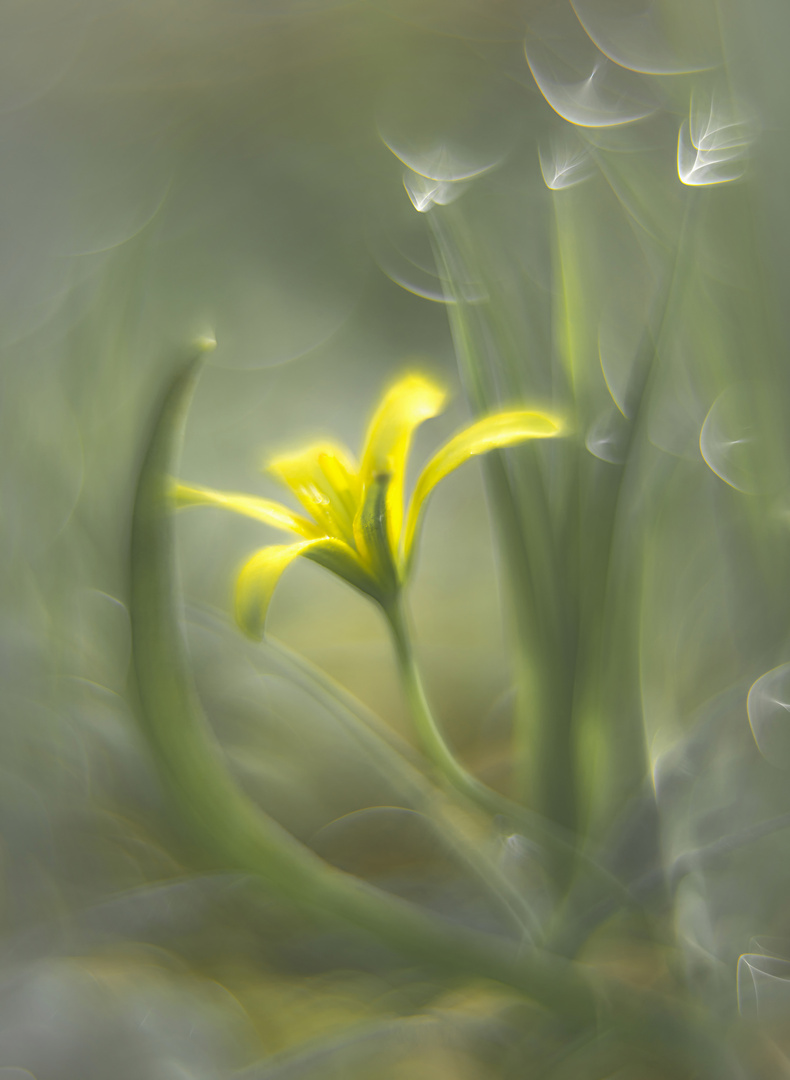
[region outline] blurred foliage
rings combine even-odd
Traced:
[[[54,1080],[98,1078],[541,1077],[787,1076],[790,954],[787,774],[790,398],[787,362],[790,211],[785,195],[790,91],[784,55],[790,16],[782,0],[350,0],[61,0],[11,0],[0,12],[0,121],[4,254],[1,265],[0,666],[0,1076]],[[382,389],[407,366],[457,389],[449,411],[419,430],[414,459],[425,460],[473,416],[505,407],[555,408],[570,426],[566,439],[510,450],[451,476],[434,496],[409,597],[427,700],[459,763],[491,794],[487,810],[454,791],[421,756],[385,624],[372,603],[301,559],[277,588],[264,645],[246,642],[229,619],[234,571],[270,535],[260,524],[212,511],[174,518],[189,665],[230,781],[259,814],[385,903],[394,898],[463,942],[492,941],[491,961],[463,971],[428,951],[287,898],[277,883],[203,841],[141,736],[130,627],[129,540],[135,486],[155,410],[183,343],[211,330],[219,341],[194,392],[178,474],[187,482],[280,498],[261,466],[272,454],[327,435],[357,446]],[[545,958],[592,987],[599,1010],[591,1022],[524,989]]]

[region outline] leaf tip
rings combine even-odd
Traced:
[[[196,350],[200,353],[207,353],[213,351],[217,346],[217,340],[213,333],[209,332],[204,334],[199,335],[193,340],[193,344]]]

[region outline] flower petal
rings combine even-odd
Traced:
[[[375,580],[368,573],[354,550],[334,537],[321,537],[292,544],[269,546],[260,550],[245,563],[238,576],[235,593],[235,611],[238,624],[249,637],[258,640],[262,637],[268,608],[279,577],[296,557],[303,555],[328,569],[376,600],[380,600],[380,591]]]
[[[353,521],[359,497],[360,486],[357,468],[352,455],[342,447],[333,443],[321,443],[310,446],[296,454],[279,456],[268,464],[268,470],[289,487],[318,525],[322,533],[340,538],[353,545]]]
[[[457,434],[437,452],[420,475],[411,500],[404,534],[403,565],[408,567],[426,500],[437,483],[469,458],[499,448],[504,448],[529,439],[554,437],[562,432],[563,423],[557,416],[535,411],[513,410],[490,415],[477,421]]]
[[[316,538],[322,535],[318,527],[312,522],[274,501],[241,494],[222,492],[204,487],[187,485],[175,481],[171,490],[177,508],[201,505],[215,506],[230,510],[263,522],[276,528],[294,532],[308,539]]]
[[[303,541],[288,545],[274,545],[261,549],[244,564],[238,576],[235,592],[235,609],[236,619],[241,629],[250,637],[257,640],[262,637],[267,612],[275,588],[281,574],[294,559],[308,549],[324,541],[320,539]]]
[[[408,454],[413,432],[419,424],[441,412],[446,398],[446,392],[438,384],[419,374],[411,374],[401,379],[388,390],[375,413],[368,429],[360,466],[360,477],[362,486],[361,505],[368,487],[378,478],[388,475],[390,479],[386,498],[387,532],[393,553],[397,550],[403,519],[403,487]]]

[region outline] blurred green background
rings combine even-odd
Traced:
[[[129,690],[128,535],[135,478],[150,417],[176,347],[208,330],[218,338],[189,417],[180,475],[187,481],[281,498],[261,466],[270,455],[326,434],[358,447],[379,394],[405,367],[430,372],[453,391],[449,410],[419,431],[413,458],[418,465],[481,406],[448,324],[448,307],[486,307],[494,345],[479,365],[496,404],[533,401],[573,410],[580,452],[577,530],[568,542],[581,582],[598,506],[608,505],[634,358],[648,326],[662,355],[640,423],[645,445],[623,484],[608,598],[580,585],[579,611],[606,609],[615,625],[597,685],[626,710],[638,699],[667,859],[785,812],[790,743],[774,706],[786,709],[783,677],[745,704],[754,680],[787,661],[788,514],[787,363],[790,208],[787,202],[790,11],[782,1],[524,0],[171,0],[11,0],[0,10],[0,135],[3,256],[0,264],[2,609],[0,627],[0,1078],[393,1076],[470,1078],[526,1075],[524,1061],[541,1060],[539,1076],[609,1076],[607,1061],[563,1057],[564,1031],[546,1030],[532,1005],[493,983],[460,983],[398,958],[364,935],[315,928],[245,877],[213,868],[174,818],[136,728]],[[277,586],[268,632],[288,653],[245,643],[229,618],[234,571],[271,534],[258,524],[207,510],[177,520],[189,646],[202,697],[240,783],[288,829],[332,861],[462,922],[489,926],[486,903],[434,838],[403,812],[400,792],[295,677],[290,650],[338,681],[405,741],[411,734],[385,628],[372,604],[304,559]],[[473,462],[441,485],[429,512],[410,600],[428,689],[449,739],[477,775],[507,791],[514,694],[514,587],[488,515],[483,470]],[[687,880],[671,913],[672,961],[687,992],[723,1017],[734,1009],[741,954],[770,969],[769,1048],[756,1053],[753,1075],[788,1075],[780,1022],[790,1001],[787,842],[780,833]],[[539,896],[528,839],[494,826],[479,842]],[[601,962],[638,980],[641,944],[613,933]],[[595,768],[579,781],[588,821],[608,813]],[[441,270],[441,227],[443,221],[463,257]],[[690,123],[691,186],[676,144],[682,123]],[[565,466],[560,454],[546,465],[558,506]],[[590,758],[619,739],[589,727]],[[599,774],[616,790],[617,748]],[[418,214],[419,190],[436,204]]]

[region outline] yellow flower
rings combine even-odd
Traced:
[[[408,576],[426,502],[436,484],[470,457],[530,439],[559,435],[562,425],[558,417],[538,411],[510,410],[486,416],[460,431],[436,453],[420,474],[406,511],[404,507],[404,483],[412,435],[419,424],[443,411],[446,392],[432,380],[418,374],[407,374],[388,389],[369,424],[359,464],[347,449],[330,441],[315,444],[294,455],[275,458],[267,467],[302,504],[304,515],[271,500],[178,483],[172,489],[177,506],[211,505],[227,508],[299,536],[296,543],[263,547],[246,562],[237,579],[235,604],[237,621],[247,635],[261,638],[268,606],[280,574],[300,554],[327,568],[386,607],[394,599]]]

